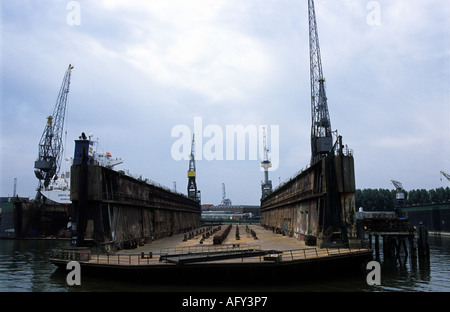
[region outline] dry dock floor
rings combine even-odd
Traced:
[[[125,254],[132,253],[151,252],[159,254],[161,249],[170,248],[195,247],[216,247],[228,245],[240,245],[240,247],[251,246],[260,246],[262,250],[286,250],[302,248],[310,248],[310,246],[306,246],[304,241],[300,241],[292,237],[283,236],[280,234],[275,234],[271,231],[265,229],[258,225],[248,225],[256,234],[257,239],[254,239],[251,234],[246,232],[246,225],[239,225],[240,240],[236,240],[236,225],[233,225],[232,228],[224,242],[220,245],[213,245],[213,239],[214,235],[212,235],[201,244],[199,243],[202,237],[202,233],[194,238],[183,242],[184,234],[180,234],[154,241],[150,244],[146,244],[135,249],[117,251],[118,253]],[[223,224],[221,228],[225,228]]]
[[[329,248],[320,248],[312,246],[307,246],[304,241],[291,237],[276,234],[258,225],[248,225],[248,227],[256,233],[257,240],[246,229],[246,225],[239,225],[240,240],[236,240],[236,225],[233,225],[229,235],[221,245],[213,245],[213,234],[201,244],[202,233],[184,242],[184,234],[180,234],[153,241],[152,243],[132,249],[122,250],[110,255],[92,255],[89,263],[129,265],[163,265],[167,263],[160,261],[160,255],[167,252],[174,253],[176,249],[181,250],[194,252],[205,251],[223,248],[257,249],[282,251],[281,258],[283,262],[287,261],[302,260],[363,252],[367,252],[367,249]],[[243,258],[216,260],[215,263],[254,263],[263,261],[263,256],[256,256]],[[152,258],[148,257],[149,253],[152,253]],[[140,257],[143,252],[145,257]]]

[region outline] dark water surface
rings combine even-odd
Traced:
[[[412,263],[410,257],[405,258],[401,263],[384,259],[382,253],[380,258],[381,268],[381,286],[369,286],[366,281],[365,271],[360,275],[286,284],[258,284],[240,283],[238,276],[235,284],[224,285],[220,284],[216,285],[198,283],[194,285],[181,281],[175,284],[148,284],[126,282],[109,278],[102,278],[82,275],[81,286],[69,286],[66,282],[66,271],[57,271],[55,266],[48,261],[54,250],[60,246],[69,245],[69,241],[45,240],[0,240],[0,292],[113,292],[117,291],[128,292],[144,291],[155,292],[168,292],[172,291],[183,292],[230,292],[237,292],[250,291],[254,292],[317,291],[338,292],[342,291],[387,292],[395,291],[420,292],[450,292],[450,237],[430,237],[430,263]]]

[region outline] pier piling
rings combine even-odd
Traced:
[[[426,228],[420,228],[415,232],[366,232],[365,234],[368,239],[368,244],[369,248],[374,250],[376,260],[380,260],[380,244],[379,240],[381,235],[382,241],[382,250],[384,259],[388,259],[399,260],[400,264],[405,264],[409,255],[412,264],[415,264],[418,255],[420,261],[429,257],[428,234]],[[409,251],[407,250],[409,245]]]
[[[429,257],[429,251],[428,236],[428,232],[426,228],[421,224],[420,224],[418,228],[418,251],[419,257],[423,257],[425,258]]]

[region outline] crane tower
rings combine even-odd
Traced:
[[[48,186],[52,178],[59,173],[60,166],[63,153],[63,132],[66,107],[69,90],[71,74],[71,70],[75,67],[69,65],[65,73],[63,80],[52,115],[47,118],[47,122],[40,140],[38,148],[38,157],[34,165],[36,177],[39,179],[39,190]]]
[[[232,204],[231,200],[226,196],[225,185],[225,183],[222,183],[222,200],[221,205],[226,206],[231,206]]]
[[[262,196],[263,198],[265,197],[272,192],[272,182],[273,181],[269,180],[268,174],[268,170],[272,165],[270,159],[269,161],[268,153],[265,127],[263,127],[263,136],[264,154],[264,158],[262,162],[261,161],[261,166],[264,170],[264,177],[265,177],[264,181],[261,185]]]
[[[403,187],[402,183],[394,180],[391,180],[391,182],[396,188],[396,200],[397,206],[401,206],[404,204],[405,196],[405,191],[403,188]]]
[[[332,136],[331,123],[329,114],[325,89],[325,80],[323,76],[321,59],[317,26],[315,13],[314,2],[313,0],[308,0],[309,32],[310,66],[311,101],[311,115],[312,119],[311,134],[311,164],[315,163],[332,149]]]
[[[440,172],[450,183],[450,174],[447,173],[443,171],[440,171]]]
[[[195,153],[195,134],[193,134],[191,149],[191,153],[189,157],[189,169],[187,173],[188,179],[188,183],[187,187],[188,197],[192,199],[194,199],[200,201],[200,191],[197,190],[196,177]]]

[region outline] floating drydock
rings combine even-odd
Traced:
[[[49,261],[64,270],[68,262],[74,260],[79,262],[84,274],[97,274],[117,278],[122,277],[138,281],[150,281],[179,282],[181,276],[184,281],[228,280],[232,281],[238,277],[249,281],[300,280],[338,273],[346,275],[360,271],[372,256],[372,250],[347,245],[334,248],[324,248],[307,246],[306,241],[273,229],[265,223],[265,227],[254,225],[236,226],[200,228],[200,207],[198,201],[157,186],[130,177],[120,172],[96,165],[88,156],[89,140],[78,140],[76,144],[74,163],[71,170],[72,230],[72,247],[59,249]],[[311,167],[304,179],[317,175],[321,182],[310,181],[312,186],[322,185],[317,196],[312,192],[310,198],[320,201],[327,197],[325,178],[320,178],[321,174],[327,174],[328,158]],[[339,165],[352,166],[352,159],[344,158],[343,164],[332,158],[333,168]],[[265,212],[275,213],[273,221],[277,220],[277,206],[269,207],[265,205]],[[342,199],[351,202],[352,194],[350,190]],[[342,177],[338,174],[329,181],[339,178],[346,179],[355,177]],[[332,216],[327,215],[324,225],[328,225]],[[325,201],[319,208],[327,206]],[[343,207],[354,207],[350,203]],[[324,216],[318,211],[317,216]]]
[[[89,246],[98,248],[101,252],[112,252],[120,249],[133,248],[160,238],[188,231],[199,227],[201,212],[199,201],[191,199],[184,195],[172,192],[167,188],[134,178],[121,171],[116,171],[96,164],[90,153],[92,142],[88,140],[76,140],[74,160],[71,170],[72,229],[72,246],[77,247]]]

